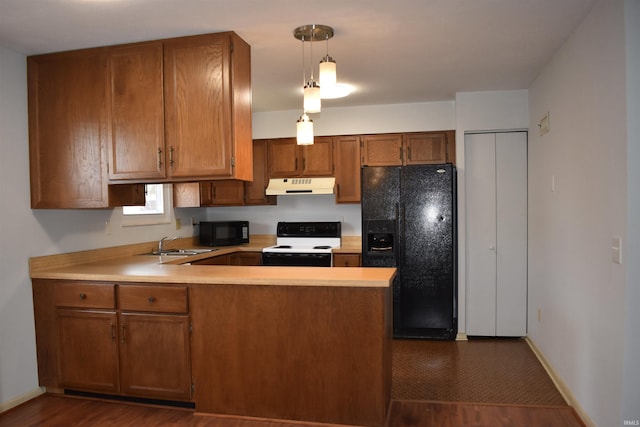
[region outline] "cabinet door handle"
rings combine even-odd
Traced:
[[[157,299],[153,296],[151,296],[147,298],[149,303],[154,303],[156,300]]]
[[[87,297],[88,296],[84,293],[80,293],[79,296],[79,297],[81,300],[85,300]]]
[[[126,326],[123,322],[121,325],[121,343],[125,344],[126,336],[125,332],[126,330]]]
[[[116,337],[115,336],[115,325],[112,323],[110,323],[110,327],[111,337],[112,341],[114,341]]]

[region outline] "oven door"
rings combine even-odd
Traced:
[[[262,252],[262,261],[264,266],[307,266],[330,267],[332,264],[332,253],[286,253]]]

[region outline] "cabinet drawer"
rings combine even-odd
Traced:
[[[115,285],[111,284],[73,283],[60,283],[55,286],[54,295],[56,306],[61,307],[86,308],[89,309],[115,309]]]
[[[333,265],[336,267],[359,267],[361,264],[361,258],[360,254],[334,254]]]
[[[120,309],[124,311],[158,312],[177,313],[188,313],[187,291],[187,287],[151,286],[124,285],[119,287],[119,297]]]

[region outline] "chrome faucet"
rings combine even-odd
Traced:
[[[165,245],[169,244],[172,241],[178,238],[177,236],[170,238],[166,236],[160,239],[158,243],[158,253],[162,253],[165,249]]]

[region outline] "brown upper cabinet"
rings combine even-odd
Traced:
[[[107,107],[106,78],[106,49],[100,48],[56,54],[34,56],[28,57],[28,89],[31,208],[104,208],[127,205],[144,205],[144,187],[140,185],[125,185],[108,187],[108,172],[107,151],[109,128],[109,112]]]
[[[444,163],[455,163],[455,131],[443,131],[441,132],[424,132],[396,134],[367,135],[362,137],[362,166],[391,166],[425,164]]]
[[[132,204],[139,204],[139,200],[120,200],[112,197],[108,184],[122,184],[227,179],[252,180],[250,47],[233,32],[221,33],[33,56],[28,58],[29,128],[32,208],[102,208]],[[119,188],[118,195],[136,192]]]
[[[273,205],[277,203],[276,196],[266,196],[265,191],[268,181],[267,170],[268,172],[267,140],[254,140],[253,145],[253,155],[254,159],[253,170],[254,181],[226,180],[206,181],[187,183],[176,183],[173,185],[174,207],[181,207],[241,206],[246,205]]]
[[[268,185],[269,179],[269,168],[270,160],[268,156],[268,140],[253,140],[253,156],[254,160],[253,167],[253,181],[248,181],[244,183],[244,205],[273,205],[277,204],[277,196],[267,196],[265,191]]]
[[[163,44],[159,42],[113,47],[108,54],[108,73],[111,119],[110,163],[109,176],[111,180],[142,179],[158,179],[162,180],[166,178],[165,165],[163,74]]]
[[[305,177],[324,176],[333,176],[334,171],[333,148],[333,137],[314,137],[314,145],[297,145],[296,138],[286,138],[270,140],[268,146],[269,168],[269,178]]]
[[[335,190],[336,194],[336,203],[360,203],[361,199],[360,157],[360,144],[361,136],[340,136],[334,137],[334,157],[336,186]]]
[[[250,55],[250,47],[234,33],[226,32],[113,47],[109,49],[108,62],[111,120],[110,167],[110,180],[181,181],[192,179],[252,179]]]

